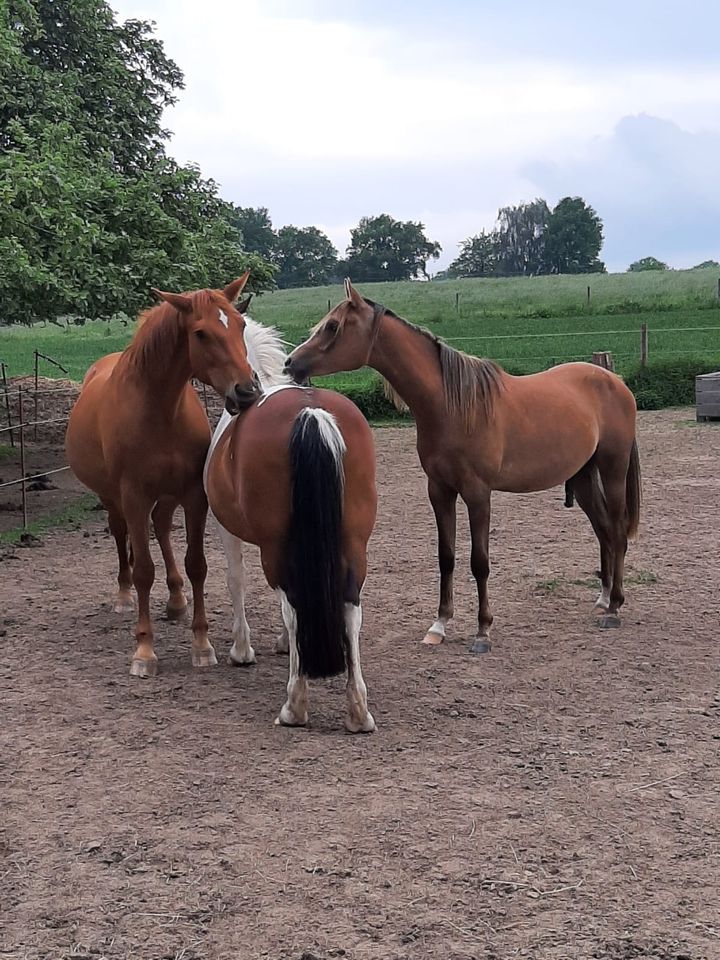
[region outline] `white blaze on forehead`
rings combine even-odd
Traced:
[[[227,316],[223,310],[219,308],[219,318],[224,327],[227,329],[229,324],[229,321]]]

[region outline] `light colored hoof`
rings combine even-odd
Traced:
[[[371,733],[375,731],[376,725],[372,714],[368,711],[365,716],[364,720],[360,721],[356,718],[349,715],[346,716],[345,723],[346,730],[350,733],[354,734],[359,733]]]
[[[132,597],[118,597],[114,603],[113,608],[113,612],[120,615],[134,613],[135,609],[135,605]]]
[[[157,659],[146,660],[138,659],[133,659],[131,663],[130,672],[130,676],[146,679],[153,677],[157,674]]]
[[[607,614],[598,618],[598,626],[602,629],[608,629],[619,628],[621,625],[620,617],[617,613]]]
[[[421,641],[423,645],[437,646],[442,644],[444,640],[443,635],[437,632],[430,630]]]
[[[166,615],[168,620],[174,622],[186,619],[188,608],[187,601],[184,606],[170,606],[169,603],[166,607]]]
[[[287,633],[283,632],[279,638],[275,641],[274,650],[275,654],[280,655],[285,655],[289,654],[289,641]]]
[[[286,702],[282,708],[279,715],[275,720],[275,725],[289,726],[293,727],[306,725],[307,721],[307,714],[306,710],[299,718],[291,709]]]
[[[217,665],[217,659],[214,649],[210,646],[209,648],[198,651],[192,650],[192,663],[193,667],[200,668],[212,667]]]
[[[249,645],[244,652],[238,651],[234,643],[228,654],[228,661],[231,666],[248,666],[256,663],[256,656],[253,647]]]
[[[480,654],[489,652],[492,646],[488,637],[478,636],[480,637],[475,638],[469,649],[470,652],[474,654]]]

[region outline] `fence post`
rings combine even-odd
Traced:
[[[599,366],[614,372],[614,364],[611,352],[603,351],[596,352],[593,352],[591,362]]]
[[[642,323],[641,326],[640,355],[640,361],[641,367],[646,367],[648,362],[648,327],[647,323]]]
[[[24,431],[24,423],[23,402],[22,387],[18,385],[19,436],[20,448],[21,489],[22,504],[23,524],[23,530],[27,530],[27,510],[26,481]]]
[[[587,289],[587,305],[590,306],[591,298],[591,288],[588,284]]]
[[[34,426],[34,440],[37,441],[38,401],[38,382],[39,354],[36,348],[34,351],[34,413],[33,420],[35,421]]]
[[[327,309],[329,313],[331,309],[331,302],[330,298],[328,298],[327,303]]]
[[[7,418],[9,431],[9,435],[11,447],[15,446],[13,427],[7,379],[7,367],[4,361],[0,363],[2,374],[3,387],[7,413]]]
[[[459,313],[459,292],[455,292],[455,305],[456,313]],[[720,286],[720,282],[719,280],[719,284]]]
[[[720,278],[718,278],[717,285],[717,298],[720,303]]]

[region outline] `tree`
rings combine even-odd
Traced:
[[[328,237],[315,227],[298,228],[289,224],[278,231],[275,253],[275,261],[279,268],[277,283],[280,288],[323,285],[332,281],[337,269],[337,252]]]
[[[720,268],[720,262],[710,259],[712,260],[707,260],[700,263],[690,269],[696,270],[708,268]]]
[[[182,167],[165,155],[159,117],[182,83],[182,75],[150,33],[150,25],[135,20],[118,26],[104,0],[0,0],[0,323],[27,322],[66,315],[78,318],[106,317],[120,310],[133,312],[150,301],[150,286],[175,289],[222,285],[251,265],[254,290],[272,287],[274,267],[257,257],[243,253],[241,233],[231,220],[232,207],[219,198],[216,185],[191,166]]]
[[[630,264],[627,271],[628,272],[659,271],[669,269],[667,264],[653,257],[645,257]]]
[[[277,240],[267,208],[263,207],[255,208],[234,207],[230,221],[240,230],[243,238],[243,246],[246,251],[255,253],[267,259],[272,259],[274,254]]]
[[[543,262],[544,272],[564,274],[573,274],[605,271],[605,266],[598,258],[603,240],[602,222],[593,208],[580,197],[565,197],[557,204],[549,218],[543,236],[544,243]]]
[[[448,267],[446,272],[447,278],[497,276],[499,268],[499,246],[496,232],[488,233],[483,231],[479,235],[466,239],[460,243],[461,253]]]
[[[530,203],[500,208],[498,215],[498,227],[497,231],[499,272],[509,276],[526,275],[533,275],[543,272],[544,235],[550,216],[550,211],[546,202],[540,198]]]
[[[425,236],[423,223],[409,221],[400,222],[385,213],[379,216],[362,218],[356,228],[351,231],[351,243],[346,252],[348,275],[359,281],[405,280],[427,275],[426,269],[428,258],[438,259],[442,248],[440,244],[431,241]]]

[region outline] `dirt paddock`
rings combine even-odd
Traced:
[[[718,519],[720,515],[720,433],[716,426],[691,424],[689,410],[642,414],[639,427],[646,499],[640,541],[631,546],[623,624],[619,630],[599,630],[592,618],[596,545],[582,512],[563,509],[561,489],[533,496],[494,496],[491,597],[495,619],[493,651],[477,658],[466,653],[476,610],[465,519],[460,524],[456,617],[447,644],[432,650],[416,643],[436,614],[435,533],[411,429],[378,430],[380,516],[371,548],[362,654],[377,732],[365,738],[343,733],[342,682],[312,683],[310,726],[305,730],[276,728],[272,722],[283,700],[288,661],[271,653],[280,615],[251,555],[249,615],[259,657],[255,668],[191,670],[189,626],[159,620],[166,594],[162,582],[153,591],[160,673],[152,682],[129,679],[130,621],[115,618],[108,607],[115,579],[114,550],[99,513],[80,531],[47,533],[38,547],[10,549],[0,564],[0,705],[0,957],[145,960],[308,960],[397,958],[579,960],[717,960],[720,956],[720,701],[718,683]],[[210,535],[208,590],[211,626],[218,653],[226,654],[231,620],[218,541]]]

